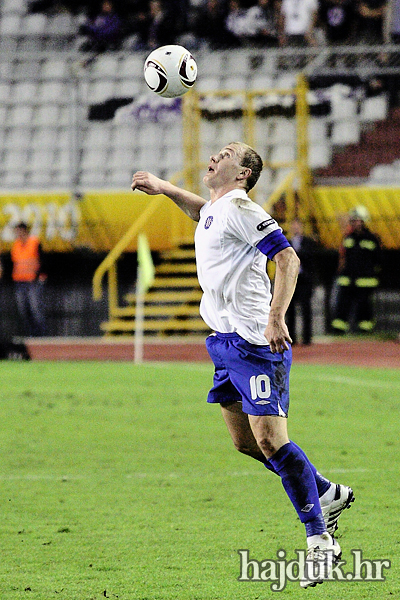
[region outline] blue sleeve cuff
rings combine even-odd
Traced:
[[[275,230],[264,238],[256,245],[257,249],[267,256],[271,261],[277,253],[286,248],[291,246],[286,238],[280,230]]]

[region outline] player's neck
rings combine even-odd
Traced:
[[[240,189],[244,191],[245,191],[244,188],[240,187],[236,182],[235,184],[227,185],[222,186],[218,188],[210,188],[210,195],[211,203],[213,203],[226,194],[236,189]]]

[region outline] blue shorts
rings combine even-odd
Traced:
[[[252,415],[273,415],[287,417],[289,406],[289,376],[292,359],[292,353],[291,348],[283,353],[272,353],[268,345],[262,346],[251,344],[235,333],[217,333],[206,338],[206,347],[215,366],[214,384],[208,395],[207,402],[212,403],[230,403],[241,400],[243,412]]]

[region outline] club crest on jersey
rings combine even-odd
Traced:
[[[209,229],[213,221],[213,216],[208,216],[205,222],[204,227],[205,229]]]
[[[269,219],[262,222],[257,225],[257,229],[258,231],[262,231],[271,225],[273,225],[275,222],[276,221],[272,218]]]

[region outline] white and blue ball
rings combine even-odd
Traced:
[[[156,49],[150,53],[145,62],[144,67],[144,76],[146,83],[151,90],[160,96],[167,98],[175,98],[183,95],[192,88],[196,80],[197,74],[197,64],[190,52],[182,46],[176,45],[167,45]]]

